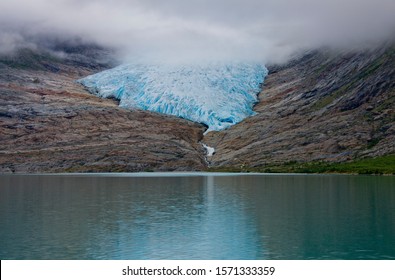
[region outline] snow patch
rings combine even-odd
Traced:
[[[206,156],[208,157],[212,157],[215,153],[215,149],[206,145],[207,144],[202,143],[202,146],[205,148],[206,152]]]

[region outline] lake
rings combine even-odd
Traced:
[[[236,174],[188,173],[147,173],[141,174],[38,175],[0,175],[0,259],[209,259],[278,259],[282,260],[311,259],[395,259],[395,176],[389,176]]]

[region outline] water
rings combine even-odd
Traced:
[[[395,177],[316,175],[253,175],[173,174],[134,175],[136,176],[116,175],[46,175],[4,175],[0,176],[0,259],[395,259]]]

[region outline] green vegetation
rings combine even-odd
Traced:
[[[387,55],[384,55],[376,60],[366,69],[360,73],[359,74],[357,78],[360,80],[366,79],[367,77],[371,75],[375,72],[382,66],[383,66],[388,58]]]
[[[329,63],[324,63],[326,64],[321,65],[319,68],[314,71],[317,77],[327,70]]]
[[[395,155],[381,156],[383,157],[361,159],[350,162],[335,163],[321,162],[316,162],[300,163],[293,161],[281,164],[276,164],[258,167],[248,167],[244,166],[236,167],[212,167],[207,170],[211,172],[247,172],[270,173],[335,173],[360,174],[395,175]]]
[[[0,57],[0,63],[12,68],[18,69],[31,70],[57,70],[53,66],[49,66],[49,64],[53,64],[62,61],[58,58],[57,58],[49,53],[39,53],[29,49],[21,49],[16,53],[12,55],[8,56],[4,56]]]
[[[312,105],[312,109],[313,111],[317,111],[327,106],[332,103],[339,98],[345,94],[345,89],[349,87],[345,86],[338,90],[333,92],[319,100]]]
[[[367,149],[371,149],[377,145],[382,139],[381,137],[377,137],[379,138],[374,138],[369,141],[368,140]]]
[[[372,75],[376,72],[388,62],[393,60],[392,56],[395,54],[394,47],[374,61],[367,67],[360,72],[355,75],[352,79],[350,77],[350,82],[344,85],[337,90],[330,93],[313,103],[311,107],[312,111],[317,111],[322,109],[326,107],[334,102],[351,90],[352,90],[356,83],[367,78]],[[322,65],[317,71],[317,75],[324,71],[326,66]],[[387,103],[392,104],[392,100],[388,100]]]

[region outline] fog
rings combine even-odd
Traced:
[[[364,0],[208,0],[95,0],[1,0],[0,5],[0,53],[8,53],[20,47],[37,47],[42,39],[52,37],[66,40],[78,38],[85,42],[93,42],[116,49],[121,57],[126,60],[159,60],[183,62],[187,61],[224,60],[275,62],[285,60],[292,54],[301,50],[325,46],[337,48],[351,48],[368,47],[393,38],[395,34],[395,0],[368,1]]]

